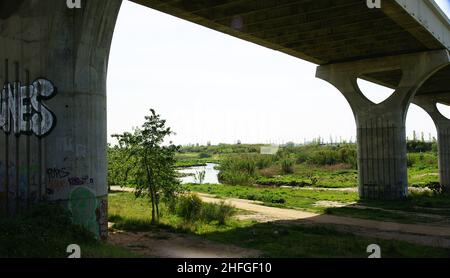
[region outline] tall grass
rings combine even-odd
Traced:
[[[242,154],[238,155],[232,155],[228,156],[221,162],[220,167],[219,180],[223,183],[234,185],[249,185],[255,182],[256,175],[256,171],[257,167],[256,160],[254,155],[247,155]]]
[[[294,164],[293,160],[287,157],[284,157],[281,161],[281,170],[283,174],[290,174],[294,173],[294,167],[293,169]]]
[[[225,225],[230,218],[235,214],[236,210],[231,206],[227,204],[223,201],[217,204],[212,204],[203,202],[197,194],[193,193],[189,193],[187,194],[181,195],[176,199],[172,200],[172,204],[167,206],[169,213],[177,215],[182,218],[186,222],[191,223],[196,222],[200,222],[207,223],[216,222],[220,225]]]

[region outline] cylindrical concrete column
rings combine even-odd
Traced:
[[[443,186],[446,192],[450,192],[450,120],[441,114],[437,107],[437,103],[442,102],[450,103],[450,93],[442,93],[438,95],[428,94],[417,96],[414,99],[414,103],[424,109],[430,116],[433,120],[435,124],[437,130],[438,138],[438,153],[439,175],[440,184]]]
[[[417,91],[423,83],[428,78],[435,72],[449,63],[450,59],[448,51],[433,51],[422,53],[363,60],[347,63],[326,65],[318,67],[316,76],[332,84],[342,93],[349,103],[353,111],[357,127],[358,161],[359,193],[361,198],[374,199],[402,199],[407,197],[408,191],[406,138],[405,127],[406,115],[411,101]],[[364,96],[357,84],[357,78],[373,74],[392,74],[399,70],[402,74],[394,94],[380,104],[373,103]]]
[[[438,128],[438,148],[440,183],[445,189],[446,192],[450,192],[450,120],[448,120],[446,124],[442,123]]]
[[[105,238],[107,234],[106,133],[106,78],[110,44],[121,0],[98,1],[94,0],[84,0],[80,9],[67,8],[67,1],[59,0],[8,0],[1,2],[9,7],[7,14],[0,13],[0,81],[4,88],[1,95],[0,118],[0,195],[3,213],[12,215],[24,210],[33,203],[44,201],[57,201],[65,205],[71,211],[73,222],[84,226],[101,238]]]
[[[405,131],[405,126],[402,119],[388,119],[381,116],[370,118],[358,119],[357,136],[358,156],[359,190],[361,198],[376,199],[397,199],[404,198],[407,194],[408,190],[407,177],[407,157]],[[361,118],[358,114],[356,117]]]

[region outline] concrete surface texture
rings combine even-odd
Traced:
[[[408,192],[407,173],[407,162],[405,125],[407,112],[411,101],[423,83],[435,73],[450,63],[450,56],[447,50],[435,51],[362,60],[354,62],[335,64],[319,67],[316,76],[333,84],[346,98],[354,112],[357,128],[358,157],[359,191],[361,197],[373,199],[398,199],[405,198]],[[392,96],[380,104],[374,104],[363,95],[357,84],[357,78],[367,73],[380,72],[395,72],[401,70],[401,78]]]
[[[0,194],[2,211],[13,215],[23,210],[32,203],[47,200],[63,202],[72,211],[74,222],[84,225],[100,237],[106,237],[107,227],[106,144],[106,79],[109,51],[116,19],[121,4],[121,0],[95,1],[84,1],[82,9],[68,9],[65,1],[56,0],[24,1],[9,0],[1,2],[0,34],[0,83],[5,84],[1,95],[0,170]]]
[[[439,171],[440,183],[448,190],[450,190],[450,120],[441,114],[437,107],[438,103],[446,104],[450,104],[450,92],[446,93],[431,95],[426,95],[416,96],[414,100],[415,104],[421,107],[430,115],[434,122],[436,126],[438,135],[438,149],[439,167]],[[449,78],[449,84],[450,82],[450,76]]]

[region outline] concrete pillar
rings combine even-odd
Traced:
[[[81,8],[68,9],[67,0],[5,0],[1,3],[0,22],[0,82],[3,87],[0,104],[0,197],[1,209],[4,214],[14,215],[34,203],[44,201],[55,201],[66,205],[72,213],[73,222],[86,227],[102,239],[107,236],[106,125],[106,79],[109,51],[116,19],[122,0],[83,0]]]
[[[426,95],[416,96],[413,102],[417,105],[423,108],[431,117],[436,125],[438,137],[438,144],[439,172],[440,184],[444,187],[446,192],[450,192],[450,120],[441,114],[437,107],[437,103],[450,103],[450,92],[448,93],[441,93],[437,95]]]
[[[353,111],[357,127],[359,193],[361,198],[374,199],[398,199],[405,198],[408,193],[406,139],[405,126],[406,116],[410,102],[421,85],[435,72],[450,62],[448,51],[434,51],[423,53],[363,60],[353,62],[320,66],[317,70],[317,77],[329,82],[333,85],[342,93],[349,103]],[[357,84],[357,78],[386,72],[395,73],[401,71],[401,77],[393,95],[380,104],[374,104],[363,95]]]

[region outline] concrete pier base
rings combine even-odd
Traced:
[[[420,87],[430,76],[448,63],[449,57],[447,51],[435,51],[423,53],[362,60],[348,63],[325,65],[317,68],[317,77],[329,82],[337,88],[345,97],[353,110],[357,127],[358,160],[359,192],[361,198],[374,199],[401,199],[406,197],[408,192],[407,169],[406,137],[405,128],[406,115],[412,99]],[[364,96],[357,85],[357,79],[362,78],[370,81],[372,76],[391,71],[392,78],[397,83],[394,94],[380,104],[373,103]]]
[[[65,0],[3,0],[0,15],[0,82],[2,86],[0,122],[0,201],[3,213],[10,215],[19,213],[35,202],[53,201],[65,204],[72,213],[73,221],[86,227],[99,237],[105,238],[107,234],[107,214],[106,111],[106,78],[110,46],[121,0],[111,0],[105,1],[83,0],[81,9],[69,9]]]
[[[431,117],[436,125],[438,137],[438,151],[439,171],[439,175],[440,183],[444,188],[445,192],[450,192],[450,120],[441,114],[437,107],[438,103],[450,104],[450,92],[446,93],[442,93],[437,95],[426,95],[416,96],[414,100],[415,104],[423,108]]]

